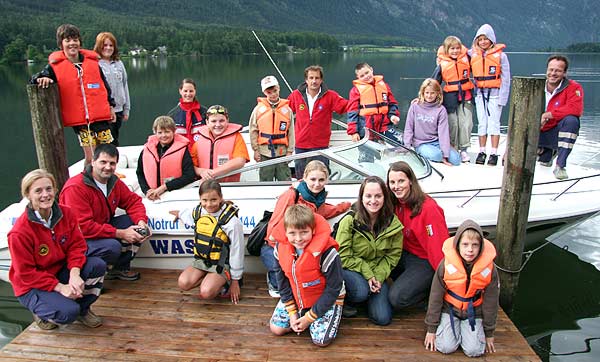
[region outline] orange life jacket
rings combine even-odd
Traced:
[[[444,254],[444,266],[445,270],[443,279],[446,285],[447,291],[444,296],[444,300],[459,310],[465,311],[469,309],[469,303],[474,307],[483,304],[483,290],[490,284],[494,267],[493,262],[496,256],[496,251],[494,245],[488,240],[484,238],[483,248],[480,255],[475,261],[470,276],[470,281],[467,290],[467,274],[463,262],[454,245],[454,236],[446,240],[443,245],[442,250]]]
[[[287,239],[283,242],[277,243],[277,251],[280,265],[282,269],[289,281],[297,306],[300,310],[311,307],[315,304],[322,294],[326,286],[326,280],[321,271],[321,267],[320,260],[323,253],[331,247],[339,248],[338,244],[330,235],[331,229],[328,223],[322,216],[315,214],[315,222],[316,220],[315,232],[310,242],[304,249],[303,253],[298,257],[294,247]]]
[[[51,53],[48,59],[50,65],[55,73],[60,95],[60,101],[62,121],[64,127],[70,127],[83,125],[100,121],[106,121],[111,119],[111,111],[106,87],[101,77],[98,54],[93,51],[81,49],[79,51],[84,57],[81,64],[82,74],[80,77],[78,71],[74,64],[69,61],[63,51],[58,51]]]
[[[200,136],[196,142],[197,146],[197,155],[200,168],[213,169],[223,164],[232,159],[236,136],[243,126],[237,124],[229,123],[227,127],[223,133],[215,139],[210,132],[207,125],[200,128]],[[220,182],[239,182],[241,174],[239,174],[219,179]]]
[[[172,144],[166,152],[160,158],[157,151],[159,142],[158,137],[154,135],[149,136],[147,142],[144,146],[142,157],[144,174],[146,180],[150,188],[154,189],[163,184],[170,179],[181,177],[182,173],[182,162],[185,151],[189,142],[187,138],[179,134],[174,134],[174,139]],[[157,180],[157,169],[160,169],[160,185]]]
[[[471,56],[471,68],[476,85],[479,88],[500,88],[501,84],[501,57],[503,50],[506,46],[503,44],[495,44],[493,48],[487,50],[484,57],[481,49],[474,47]]]
[[[256,99],[258,104],[257,122],[259,133],[258,144],[269,144],[271,149],[272,157],[279,156],[274,154],[274,149],[271,145],[279,144],[288,146],[288,133],[291,123],[290,119],[292,112],[288,105],[290,101],[281,98],[275,109],[271,105],[266,97],[260,97]]]
[[[359,114],[360,116],[364,116],[380,114],[387,115],[388,111],[388,88],[381,75],[375,75],[373,83],[366,83],[357,79],[353,80],[353,84],[358,90],[360,95]]]
[[[444,53],[444,46],[439,47],[437,57],[437,62],[440,66],[442,79],[445,83],[443,90],[446,92],[455,92],[460,90],[464,91],[473,89],[474,85],[470,80],[470,70],[471,66],[467,54],[467,48],[464,46],[461,47],[461,52],[456,59],[451,58],[449,55]]]

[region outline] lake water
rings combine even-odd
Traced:
[[[600,273],[591,265],[580,261],[576,256],[553,245],[548,245],[535,254],[521,275],[518,296],[512,318],[543,360],[560,361],[600,360],[600,344],[597,338],[600,334]],[[283,97],[290,93],[266,57],[262,55],[248,56],[220,57],[127,59],[132,106],[131,119],[122,127],[121,145],[143,144],[150,132],[154,118],[169,111],[177,103],[179,82],[186,77],[194,78],[198,86],[197,95],[202,105],[221,104],[229,108],[231,121],[245,125],[260,93],[259,82],[264,75],[275,74],[280,80]],[[338,54],[282,55],[273,57],[293,88],[303,80],[303,69],[310,64],[321,64],[325,70],[325,83],[346,97],[351,86],[356,62],[368,61],[375,69],[375,73],[384,75],[400,105],[403,121],[410,101],[414,98],[423,79],[431,75],[434,65],[434,53],[408,53],[404,54]],[[32,73],[39,71],[44,64],[36,64],[29,67],[24,65],[0,67],[0,120],[4,130],[0,134],[0,141],[3,146],[3,165],[0,169],[0,209],[19,200],[19,181],[24,174],[37,166],[25,85]],[[580,137],[592,141],[600,142],[600,55],[571,55],[570,77],[583,83],[585,98],[585,108]],[[14,336],[31,321],[31,315],[15,301],[9,285],[0,282],[0,345]],[[543,75],[548,54],[532,53],[509,53],[512,74],[518,76]],[[67,153],[70,164],[81,158],[82,152],[72,131],[66,130]],[[503,124],[507,124],[508,110],[507,106],[503,113]],[[534,239],[540,245],[544,239]]]

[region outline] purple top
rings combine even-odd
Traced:
[[[435,103],[419,102],[411,103],[409,110],[408,110],[403,139],[406,146],[415,148],[422,144],[437,141],[439,142],[443,157],[448,158],[450,153],[450,142],[448,120],[447,112],[443,106]]]

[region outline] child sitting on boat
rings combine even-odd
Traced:
[[[445,109],[442,105],[442,92],[440,84],[435,79],[427,78],[422,84],[419,90],[417,102],[412,102],[408,111],[403,137],[405,146],[414,147],[417,153],[434,162],[442,162],[447,165],[460,165],[461,162],[459,154],[451,147],[449,134],[447,113]]]
[[[345,292],[340,258],[337,252],[338,244],[330,235],[330,226],[322,216],[313,213],[311,209],[304,205],[292,205],[285,211],[284,221],[286,238],[277,243],[275,253],[277,264],[276,272],[281,298],[274,311],[270,321],[270,329],[276,335],[280,336],[293,331],[299,334],[309,327],[312,341],[315,345],[323,347],[331,343],[336,337],[340,322]]]
[[[249,131],[252,148],[254,152],[254,158],[256,162],[264,161],[292,154],[295,142],[294,137],[293,114],[287,99],[281,99],[279,83],[275,77],[271,75],[264,77],[261,81],[261,89],[265,96],[257,98],[257,104],[253,110],[249,120]],[[279,163],[275,165],[261,167],[259,171],[260,181],[284,181],[291,180],[291,172],[287,163]]]
[[[233,303],[237,304],[240,297],[240,282],[242,278],[244,266],[244,240],[243,227],[237,215],[239,209],[234,204],[224,201],[220,185],[216,180],[207,180],[199,186],[200,204],[192,209],[177,210],[169,211],[185,224],[194,226],[194,260],[191,266],[187,267],[180,275],[178,279],[179,288],[185,291],[200,286],[199,299],[212,299],[220,295],[225,297],[229,295]]]
[[[447,111],[449,127],[450,140],[450,144],[458,150],[460,150],[461,162],[470,162],[470,157],[467,152],[470,145],[470,140],[473,124],[472,117],[473,107],[471,90],[475,87],[470,80],[470,59],[467,53],[468,49],[463,45],[458,37],[454,36],[448,36],[438,50],[437,57],[437,66],[432,77],[440,83],[444,82],[443,93],[443,105]]]
[[[196,174],[203,180],[214,179],[227,173],[241,168],[249,161],[249,157],[245,142],[240,132],[242,126],[238,124],[229,123],[229,116],[228,111],[224,106],[218,105],[211,105],[207,111],[207,125],[200,127],[199,136],[193,145],[190,152],[194,163]],[[220,179],[221,182],[238,182],[240,179],[240,173]]]
[[[347,109],[348,128],[347,133],[352,136],[352,140],[356,142],[364,137],[365,127],[383,134],[393,139],[401,141],[401,135],[397,132],[393,126],[399,124],[399,110],[397,102],[389,86],[384,80],[382,75],[374,75],[372,67],[367,63],[358,63],[355,68],[355,73],[357,79],[353,80],[353,86],[349,93],[349,97]]]
[[[175,107],[167,114],[174,119],[176,126],[176,133],[184,135],[189,141],[189,145],[190,149],[199,136],[201,126],[206,125],[206,108],[200,104],[196,97],[196,84],[194,80],[190,78],[184,78],[179,87],[179,93],[181,97],[176,107]]]
[[[427,326],[427,332],[424,343],[426,349],[433,351],[437,350],[443,353],[453,353],[460,346],[465,354],[470,357],[482,356],[484,352],[495,353],[494,336],[498,309],[499,285],[498,273],[494,263],[496,252],[493,244],[484,238],[482,230],[478,224],[471,220],[466,220],[459,227],[455,236],[447,239],[443,246],[444,259],[440,262],[433,279],[425,322]]]
[[[303,179],[295,188],[291,187],[279,196],[271,218],[268,224],[266,239],[267,243],[262,246],[260,256],[263,263],[268,270],[267,277],[267,281],[269,289],[269,294],[273,297],[279,297],[277,282],[275,275],[276,260],[274,259],[273,250],[276,242],[285,240],[284,216],[286,209],[295,204],[302,204],[308,207],[316,213],[327,219],[337,216],[347,211],[350,207],[350,202],[342,202],[336,205],[332,205],[326,202],[327,193],[325,187],[329,178],[329,171],[325,164],[318,160],[313,160],[308,163],[304,169],[304,175]]]
[[[161,195],[168,191],[179,189],[194,181],[196,176],[192,159],[188,149],[188,138],[175,133],[176,128],[174,120],[168,116],[160,116],[155,119],[153,126],[154,135],[150,135],[138,159],[136,174],[141,190],[149,200],[159,200]]]

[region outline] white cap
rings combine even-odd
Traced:
[[[278,86],[279,84],[275,76],[270,75],[265,77],[261,80],[261,87],[263,92],[267,89],[274,86]]]

